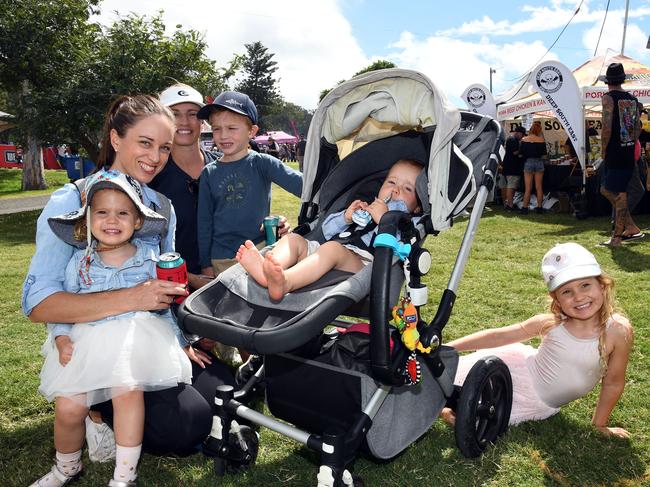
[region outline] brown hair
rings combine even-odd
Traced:
[[[607,371],[607,366],[605,344],[606,323],[612,316],[615,309],[615,302],[614,283],[613,279],[605,274],[595,277],[603,289],[603,304],[600,310],[600,320],[598,346],[600,361],[601,374],[604,376]],[[544,337],[550,330],[566,320],[566,316],[562,311],[560,305],[555,296],[555,291],[549,294],[549,311],[553,316],[551,320],[542,327],[540,334]]]
[[[105,115],[102,133],[101,146],[96,171],[110,168],[115,159],[115,151],[111,143],[110,136],[111,131],[115,130],[120,137],[124,137],[127,131],[142,119],[149,116],[156,115],[162,115],[166,117],[175,125],[175,118],[172,111],[167,107],[163,106],[157,98],[149,95],[138,95],[130,96],[127,95],[116,98],[109,107]]]
[[[537,136],[541,136],[542,132],[542,125],[540,121],[534,121],[530,129],[529,130],[529,134],[535,135]]]

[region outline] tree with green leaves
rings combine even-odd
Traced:
[[[39,143],[79,143],[92,160],[96,160],[104,112],[112,99],[121,94],[156,93],[177,81],[190,84],[206,95],[225,90],[228,77],[233,76],[239,66],[240,58],[235,57],[227,68],[220,69],[205,55],[206,45],[202,35],[192,30],[185,30],[179,25],[171,35],[167,35],[161,12],[150,18],[133,15],[121,18],[107,29],[89,22],[90,15],[96,8],[98,1],[68,0],[45,2],[34,0],[0,0],[0,84],[14,101],[11,112],[15,114],[18,137],[26,142],[26,156],[23,166],[23,189],[45,188]]]
[[[393,63],[389,61],[383,60],[379,60],[372,63],[368,66],[355,73],[352,77],[358,76],[358,75],[369,72],[384,69],[395,68],[398,66]],[[319,102],[323,100],[328,93],[335,88],[329,88],[321,91],[319,97]],[[337,86],[346,81],[347,80],[342,80],[337,83]]]
[[[46,99],[58,102],[60,86],[67,86],[70,73],[84,61],[93,47],[98,28],[87,21],[98,4],[99,0],[61,0],[54,2],[44,2],[37,0],[0,0],[0,83],[14,101],[12,111],[15,116],[16,131],[25,143],[22,190],[46,188],[39,142],[49,135],[57,135],[56,119],[47,117],[47,110],[43,110],[41,104]]]
[[[258,111],[260,122],[260,128],[264,129],[266,116],[272,113],[281,100],[276,85],[277,82],[274,75],[278,68],[277,63],[273,60],[274,54],[269,52],[267,48],[258,41],[251,44],[244,44],[247,51],[243,56],[242,67],[244,73],[244,77],[242,81],[238,83],[235,89],[248,95],[256,105]]]

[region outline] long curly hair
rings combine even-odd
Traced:
[[[600,318],[598,345],[601,376],[605,375],[607,371],[607,353],[605,343],[606,326],[607,322],[613,315],[615,310],[615,303],[614,280],[604,273],[595,277],[603,289],[603,304],[599,312]],[[566,320],[567,316],[563,312],[559,302],[556,298],[556,291],[549,293],[549,312],[554,316],[541,328],[541,335],[544,336],[554,328]],[[616,310],[619,314],[621,311]]]

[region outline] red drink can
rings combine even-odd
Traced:
[[[178,252],[168,252],[160,255],[156,270],[157,278],[161,280],[165,280],[181,284],[187,289],[188,285],[188,276],[186,264]],[[173,300],[177,304],[181,304],[187,296],[179,295]]]

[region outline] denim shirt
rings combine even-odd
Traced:
[[[99,253],[95,252],[91,253],[91,262],[88,270],[83,269],[86,276],[90,278],[88,284],[84,283],[80,276],[80,270],[85,253],[85,249],[76,250],[69,262],[65,271],[64,288],[66,292],[81,294],[133,287],[152,278],[156,278],[156,263],[158,259],[158,252],[140,239],[135,239],[131,242],[136,246],[136,253],[128,259],[119,267],[104,264]],[[182,346],[187,344],[169,309],[159,315],[164,319],[169,322]],[[70,334],[73,324],[56,323],[48,326],[53,337]],[[133,316],[137,312],[127,312],[92,322],[92,324],[99,324],[122,318]]]
[[[36,233],[36,249],[23,285],[22,298],[22,308],[25,315],[29,316],[35,306],[53,294],[64,291],[64,282],[66,268],[76,249],[59,239],[52,231],[48,223],[48,218],[68,213],[81,207],[79,192],[74,184],[68,184],[54,192],[38,219]],[[174,238],[176,223],[176,217],[172,206],[167,234],[161,245],[159,236],[149,237],[143,241],[157,252],[166,252],[174,250]],[[160,210],[160,204],[157,193],[143,185],[143,200],[146,205],[155,209]]]

